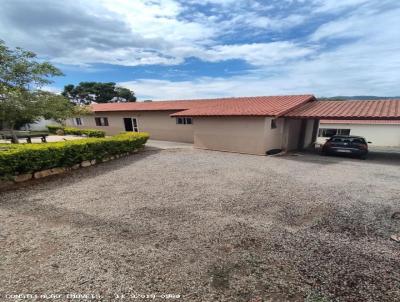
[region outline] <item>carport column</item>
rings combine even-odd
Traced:
[[[306,119],[302,119],[301,122],[299,137],[298,142],[297,148],[298,150],[302,150],[306,147],[305,144],[305,140],[307,124],[308,120]]]
[[[281,136],[282,136],[281,147],[282,150],[287,151],[288,141],[288,118],[284,118],[283,120],[283,124]]]
[[[318,119],[314,119],[313,129],[312,136],[312,145],[314,145],[317,140],[317,137],[319,128],[320,120]]]

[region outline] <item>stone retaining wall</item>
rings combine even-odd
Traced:
[[[39,179],[54,175],[62,174],[67,172],[81,168],[89,167],[103,162],[106,162],[133,154],[138,152],[144,149],[144,146],[131,152],[125,153],[120,154],[106,157],[99,161],[95,160],[90,160],[84,161],[78,164],[76,164],[70,167],[57,167],[50,169],[38,171],[30,173],[16,175],[12,180],[0,180],[0,190],[7,189],[17,184],[29,181],[33,179]]]

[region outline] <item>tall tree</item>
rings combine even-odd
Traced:
[[[116,86],[116,84],[112,82],[103,83],[101,82],[82,82],[75,86],[71,84],[65,86],[62,95],[66,97],[75,104],[82,104],[87,105],[93,102],[99,103],[118,102],[135,102],[136,98],[133,91],[123,87]]]
[[[44,85],[52,83],[51,77],[63,75],[61,71],[48,62],[42,62],[38,61],[36,54],[19,48],[11,49],[6,46],[4,42],[0,40],[0,119],[5,127],[9,128],[13,136],[13,141],[19,142],[15,132],[16,127],[21,121],[30,122],[38,121],[41,117],[52,118],[59,120],[68,117],[72,111],[72,106],[68,100],[61,96],[39,90]]]

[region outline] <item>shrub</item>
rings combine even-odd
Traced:
[[[61,136],[65,134],[65,133],[63,129],[59,129],[56,131],[56,135],[57,135]]]
[[[61,142],[37,144],[20,144],[0,149],[0,178],[9,178],[15,175],[49,169],[57,167],[69,167],[87,160],[100,160],[106,157],[118,154],[130,152],[144,145],[149,137],[148,133],[130,133],[121,134],[108,138],[89,138],[85,139]]]
[[[85,135],[89,137],[105,137],[105,131],[93,129],[83,129],[68,127],[64,127],[66,128],[63,128],[65,134],[76,135],[80,136]]]
[[[58,130],[62,130],[64,128],[63,126],[53,125],[48,125],[47,127],[50,133],[55,134],[56,134]]]
[[[61,133],[62,130],[64,134],[65,134],[81,136],[86,135],[84,136],[93,137],[105,137],[105,131],[94,129],[82,129],[70,127],[56,126],[47,126],[49,130],[50,133],[55,134]]]

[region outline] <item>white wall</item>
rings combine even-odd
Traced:
[[[350,135],[356,135],[365,137],[367,140],[372,142],[371,146],[400,146],[400,124],[348,124],[344,123],[336,124],[324,124],[322,120],[320,124],[320,129],[326,129],[330,128],[335,129],[351,129]],[[319,142],[321,139],[319,137]]]
[[[48,120],[41,118],[40,120],[34,123],[25,125],[21,128],[22,130],[39,131],[46,131],[48,130],[47,126],[50,125],[60,125],[59,123],[53,120]]]

